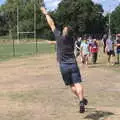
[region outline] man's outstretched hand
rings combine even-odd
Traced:
[[[40,9],[41,11],[45,16],[47,20],[48,25],[49,25],[52,31],[54,31],[56,27],[55,26],[54,22],[50,15],[48,13],[45,7],[43,6],[41,6]]]
[[[46,9],[44,8],[46,7],[40,7],[41,12],[45,15],[49,14],[48,13]]]

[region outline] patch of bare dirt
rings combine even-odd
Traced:
[[[88,106],[87,106],[85,114],[79,114],[79,102],[75,96],[71,92],[70,88],[65,87],[60,74],[58,65],[56,61],[56,55],[38,55],[40,56],[29,57],[20,59],[16,59],[5,62],[1,62],[0,65],[0,116],[1,120],[69,120],[109,120],[120,120],[120,104],[119,100],[120,96],[120,76],[119,72],[116,72],[103,66],[102,68],[99,64],[95,66],[89,65],[88,67],[84,67],[79,64],[83,80],[84,80],[83,84],[85,88],[85,96],[88,98],[89,102]]]

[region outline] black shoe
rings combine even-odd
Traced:
[[[80,113],[84,113],[85,111],[85,105],[83,101],[80,101]]]
[[[88,104],[88,100],[85,98],[83,98],[83,102],[85,106],[86,105]]]
[[[119,64],[119,62],[115,62],[115,64]]]

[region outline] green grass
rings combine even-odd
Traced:
[[[36,44],[34,43],[23,43],[21,44],[15,44],[15,56],[13,56],[13,45],[11,44],[0,44],[0,61],[8,60],[14,58],[22,57],[24,56],[28,56],[35,55],[36,53]],[[39,41],[38,46],[38,54],[45,54],[54,53],[55,49],[55,46],[54,45],[50,45],[46,43],[40,43]]]

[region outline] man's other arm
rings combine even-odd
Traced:
[[[56,44],[56,41],[48,41],[49,44]]]

